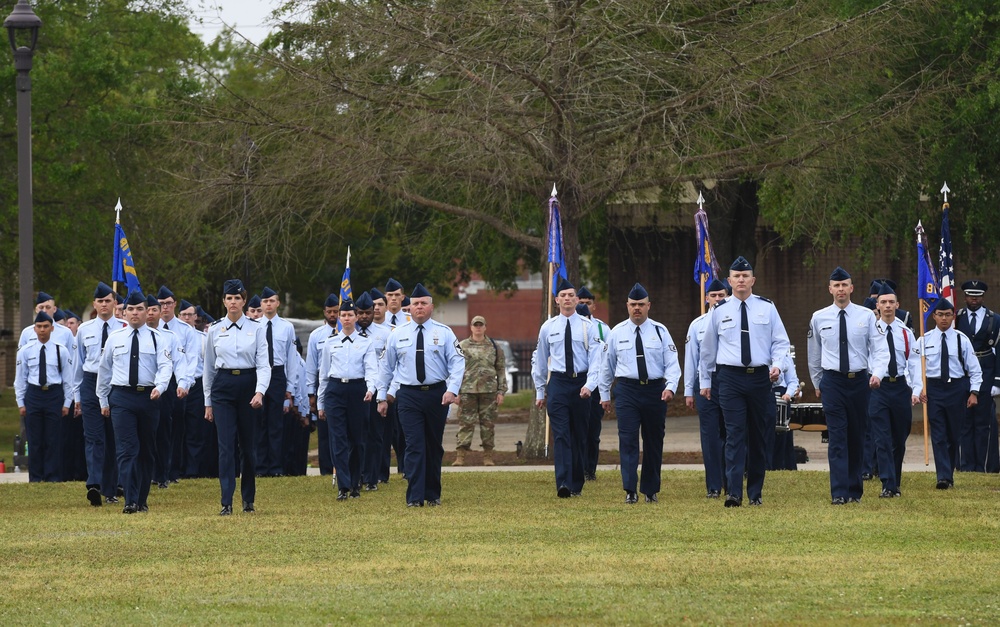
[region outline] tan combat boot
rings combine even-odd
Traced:
[[[465,461],[466,449],[456,449],[456,458],[452,465],[455,466],[465,466]]]
[[[492,449],[484,449],[483,454],[483,466],[495,466],[493,459],[493,453]]]

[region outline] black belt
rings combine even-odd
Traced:
[[[221,374],[223,373],[228,374],[235,376],[241,376],[248,375],[252,373],[256,373],[256,367],[244,369],[219,369],[217,372]]]
[[[632,378],[618,377],[620,378],[615,379],[619,382],[625,382],[630,384],[641,385],[661,385],[665,384],[665,379],[663,378],[643,380]]]
[[[445,381],[441,381],[436,383],[419,385],[412,385],[400,384],[400,389],[416,390],[421,391],[428,391],[447,387]]]
[[[978,351],[974,351],[975,356],[978,357],[985,357],[993,354],[993,350],[991,349],[984,349],[986,350]]]
[[[905,383],[906,381],[905,377],[901,375],[894,376],[896,377],[888,376],[882,378],[882,383],[894,383],[901,382]]]
[[[941,377],[928,377],[928,381],[933,381],[943,383],[947,383],[961,381],[967,378],[965,375],[961,377],[951,377],[946,379]]]
[[[720,364],[716,366],[717,368],[723,369],[744,374],[756,374],[758,370],[765,372],[769,372],[769,368],[766,366],[736,366]]]
[[[569,379],[586,378],[588,373],[586,371],[574,373],[559,372],[553,371],[549,374],[554,378]]]
[[[832,374],[837,375],[850,379],[854,379],[860,377],[867,378],[868,374],[868,370],[864,370],[849,372],[845,374],[837,370],[826,370],[823,372]]]
[[[119,385],[114,385],[111,387],[115,390],[130,392],[135,393],[141,393],[148,392],[156,386],[151,385],[139,385],[135,386]]]
[[[62,383],[58,383],[54,384],[47,384],[43,386],[29,384],[28,387],[39,391],[46,392],[55,390],[58,387],[60,391],[62,387]]]
[[[362,378],[349,379],[345,378],[329,377],[329,381],[336,383],[348,384],[355,383],[364,383],[366,379]]]

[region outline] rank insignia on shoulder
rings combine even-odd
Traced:
[[[673,352],[677,352],[677,349],[675,345],[673,344],[669,344],[671,345],[668,345],[669,350]]]
[[[603,351],[606,352],[609,350],[609,344],[605,343],[604,343],[603,347]]]
[[[807,329],[807,332],[806,337],[808,338],[812,338],[813,336],[813,330],[811,326]]]
[[[690,339],[690,335],[688,335],[685,340],[685,344],[689,343]]]
[[[756,298],[757,298],[766,302],[769,303],[773,304],[771,300],[762,296],[756,295],[755,294]]]
[[[458,354],[462,356],[463,357],[465,357],[465,353],[461,346],[459,341],[456,339],[454,343],[455,348]],[[437,344],[437,339],[436,336],[434,339],[434,343]]]

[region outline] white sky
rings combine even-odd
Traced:
[[[255,43],[259,43],[271,31],[268,25],[270,13],[281,4],[281,0],[186,0],[193,13],[202,20],[202,24],[192,23],[192,31],[199,35],[208,43],[227,25],[233,27],[236,31]]]

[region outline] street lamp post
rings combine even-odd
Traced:
[[[33,55],[42,21],[33,12],[28,0],[19,0],[12,12],[4,21],[13,53],[16,72],[18,157],[19,256],[20,312],[22,327],[31,324],[34,305],[33,248],[31,113],[31,86],[30,73]]]

